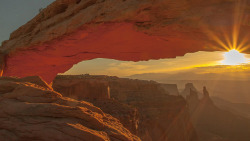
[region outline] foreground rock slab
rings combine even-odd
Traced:
[[[116,118],[102,112],[102,110],[94,106],[90,103],[82,101],[79,101],[64,97],[60,94],[47,87],[36,82],[41,82],[38,77],[33,77],[31,78],[20,79],[14,78],[0,78],[0,140],[3,141],[30,140],[57,141],[55,140],[66,141],[140,141],[140,139],[132,134],[125,128],[122,125]],[[33,80],[33,83],[28,82],[28,80]],[[37,80],[35,83],[34,80]]]

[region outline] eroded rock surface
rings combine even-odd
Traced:
[[[0,68],[4,70],[3,76],[16,76],[23,77],[31,75],[37,75],[43,77],[47,82],[51,82],[58,73],[62,73],[70,69],[72,65],[84,60],[96,58],[106,58],[135,61],[165,58],[170,58],[183,55],[190,52],[205,51],[226,50],[230,45],[226,39],[234,35],[238,37],[237,43],[239,44],[249,37],[250,29],[249,23],[250,19],[249,12],[250,14],[249,1],[245,1],[241,3],[237,0],[211,0],[205,2],[201,0],[119,0],[57,0],[43,10],[35,17],[30,21],[12,33],[9,40],[4,42],[0,48],[1,56],[5,56],[5,61],[0,60],[0,63],[6,62],[5,68],[1,63]],[[245,49],[244,52],[249,53],[250,49]]]
[[[12,78],[0,78],[0,141],[32,140],[55,141],[57,140],[66,141],[76,140],[74,141],[140,141],[140,139],[132,134],[125,128],[122,125],[117,119],[105,113],[99,108],[94,106],[90,103],[82,101],[75,100],[65,97],[49,88],[45,85],[39,85],[42,84],[38,77],[31,78],[26,78],[22,79]],[[39,80],[30,84],[34,79]]]
[[[104,81],[100,81],[92,79],[93,80],[84,80],[78,79],[67,81],[66,81],[62,79],[55,79],[53,82],[53,87],[57,92],[62,93],[63,93],[64,96],[73,98],[81,100],[82,99],[109,99],[110,97],[110,92],[108,82]]]
[[[162,88],[161,84],[151,81],[135,80],[123,78],[104,76],[80,75],[75,76],[57,76],[53,83],[53,88],[56,90],[54,86],[60,86],[60,83],[64,84],[65,82],[72,83],[77,82],[82,85],[81,81],[87,83],[89,80],[90,84],[93,80],[98,81],[104,81],[108,83],[110,90],[110,99],[100,99],[94,100],[89,99],[93,104],[103,108],[102,110],[106,112],[119,119],[131,132],[135,133],[144,141],[197,141],[198,139],[195,131],[190,120],[189,112],[187,108],[187,104],[185,100],[180,96],[174,96],[170,95]],[[61,91],[62,94],[67,93],[67,91]],[[74,86],[71,86],[71,89],[74,89]],[[66,88],[59,87],[63,90]],[[137,111],[132,110],[137,108]],[[85,95],[83,92],[81,95]],[[84,98],[80,96],[74,96],[79,97]]]
[[[104,112],[109,114],[116,118],[122,123],[124,127],[130,131],[132,133],[136,135],[138,135],[139,129],[139,122],[140,122],[139,118],[139,114],[138,109],[134,107],[124,103],[118,102],[117,100],[111,99],[83,99],[85,100],[92,103],[96,106],[101,108]]]

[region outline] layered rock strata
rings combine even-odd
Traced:
[[[105,113],[99,108],[94,106],[90,103],[82,101],[79,101],[62,96],[61,94],[54,91],[49,87],[47,87],[46,83],[37,77],[20,79],[16,78],[4,77],[6,78],[0,78],[0,140],[3,141],[30,140],[55,141],[57,140],[64,141],[74,140],[79,141],[140,141],[140,139],[131,133],[125,128],[122,125],[117,119]]]

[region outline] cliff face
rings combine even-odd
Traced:
[[[75,140],[76,141],[90,140],[95,141],[140,141],[140,139],[132,134],[126,129],[122,125],[117,119],[105,113],[100,109],[87,102],[74,100],[66,97],[62,97],[62,95],[54,91],[49,87],[47,87],[46,83],[37,77],[31,77],[22,79],[6,77],[0,79],[0,141],[31,140],[54,141],[58,140],[63,141]]]
[[[226,50],[221,44],[221,42],[228,42],[223,40],[225,33],[229,38],[233,35],[238,35],[238,39],[243,39],[249,37],[250,30],[249,21],[249,17],[250,9],[245,5],[249,5],[249,1],[240,4],[238,0],[211,0],[205,2],[201,0],[178,0],[174,1],[170,0],[118,0],[56,0],[30,21],[12,33],[9,40],[4,42],[0,48],[0,56],[5,56],[5,61],[0,60],[0,68],[4,70],[3,76],[17,76],[22,77],[32,75],[37,75],[43,77],[47,82],[51,82],[57,74],[65,72],[78,62],[95,58],[108,58],[120,60],[127,60],[134,61],[165,58],[170,58],[183,55],[190,52],[203,51]],[[240,33],[231,32],[233,28]],[[246,49],[245,52],[249,53],[250,51]],[[2,68],[4,62],[7,64]],[[218,44],[218,38],[221,39]]]
[[[162,88],[167,92],[169,93],[167,94],[174,95],[179,95],[179,90],[178,92],[177,84],[161,84]]]
[[[194,141],[198,140],[194,129],[191,123],[188,110],[184,99],[180,96],[174,96],[170,95],[162,88],[161,84],[151,81],[147,81],[126,79],[114,77],[102,76],[97,76],[83,75],[79,76],[57,76],[53,82],[53,88],[57,89],[54,87],[66,82],[71,83],[77,82],[77,83],[81,84],[81,81],[85,82],[98,81],[104,81],[108,83],[110,90],[110,99],[87,99],[95,105],[102,107],[102,110],[106,112],[119,119],[131,132],[135,133],[144,141],[155,141],[153,140],[162,141]],[[69,86],[73,89],[74,89],[74,86]],[[61,92],[63,95],[64,93],[62,90]],[[81,95],[85,95],[83,92]]]
[[[56,91],[64,94],[64,96],[65,96],[77,99],[109,99],[110,97],[109,87],[108,83],[104,81],[90,80],[81,80],[67,81],[59,79],[55,79],[53,82],[53,87]]]
[[[138,135],[139,125],[140,120],[139,119],[139,114],[138,109],[135,108],[135,107],[128,105],[124,103],[118,102],[117,100],[111,99],[87,99],[86,101],[93,103],[95,106],[100,107],[104,112],[109,114],[116,118],[122,123],[124,127],[130,131],[132,133],[136,135]]]
[[[204,86],[203,93],[203,98],[199,99],[196,92],[191,89],[190,93],[191,94],[187,96],[187,100],[190,110],[190,111],[192,122],[195,128],[200,139],[200,140],[205,141],[246,141],[250,140],[250,119],[248,118],[243,117],[224,110],[222,110],[216,106],[214,104],[210,97],[208,92]]]

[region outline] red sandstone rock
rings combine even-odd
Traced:
[[[203,51],[225,50],[215,37],[219,37],[222,41],[226,43],[224,36],[232,37],[232,34],[238,34],[231,32],[234,26],[239,32],[239,44],[243,40],[248,38],[250,33],[249,18],[249,8],[244,10],[244,5],[249,5],[249,1],[240,5],[243,7],[239,7],[236,0],[211,0],[205,2],[201,0],[178,0],[174,1],[170,0],[126,0],[122,1],[112,0],[57,0],[42,11],[34,18],[11,34],[10,40],[4,42],[0,48],[1,56],[6,56],[4,61],[0,61],[0,69],[4,68],[4,76],[17,76],[21,77],[33,75],[37,75],[43,77],[47,82],[51,82],[57,74],[65,72],[78,62],[95,58],[108,58],[122,60],[129,60],[134,61],[165,58],[170,58],[183,55],[190,52]],[[249,53],[249,48],[244,52]],[[6,68],[2,65],[6,62]],[[234,18],[235,14],[238,17]]]
[[[132,134],[126,129],[122,125],[118,120],[109,115],[102,112],[102,110],[87,102],[74,100],[69,98],[63,97],[58,93],[46,87],[42,87],[37,84],[35,84],[28,82],[26,77],[25,80],[13,78],[5,78],[0,80],[0,141],[32,140],[53,141],[59,140],[62,141],[72,141],[70,140],[81,141],[85,140],[92,141],[140,141],[140,139]]]

